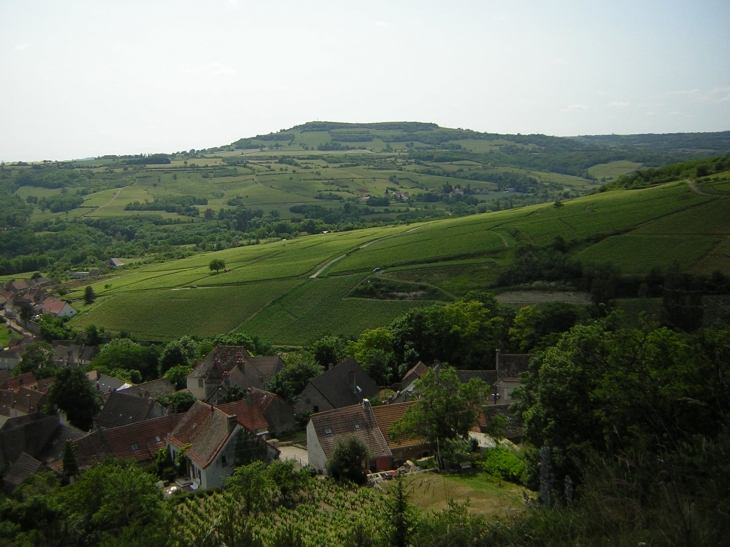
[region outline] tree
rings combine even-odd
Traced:
[[[164,376],[166,378],[175,386],[176,390],[186,389],[187,385],[187,376],[193,370],[192,367],[183,365],[177,365],[168,369]]]
[[[76,338],[78,332],[67,324],[67,319],[63,318],[57,317],[50,313],[46,313],[41,316],[39,325],[40,334],[45,341],[50,343],[55,340],[70,340]]]
[[[387,328],[381,327],[363,332],[357,340],[348,342],[346,352],[362,365],[367,374],[380,386],[389,385],[395,368],[394,354],[392,349],[393,335]]]
[[[86,286],[84,294],[84,300],[87,305],[88,305],[92,304],[95,300],[96,299],[96,295],[92,287],[93,286]]]
[[[346,353],[345,339],[340,336],[328,335],[322,337],[311,344],[308,349],[314,357],[315,361],[325,368],[339,363],[344,360]]]
[[[389,545],[395,547],[408,547],[411,543],[411,539],[415,531],[419,516],[417,510],[409,501],[410,495],[402,478],[399,478],[396,482],[395,488],[391,490],[385,504],[385,513],[387,517],[390,529],[389,534]]]
[[[224,269],[226,265],[224,260],[220,259],[214,259],[210,262],[209,267],[209,269],[218,273],[219,270]]]
[[[92,544],[107,538],[118,537],[123,531],[134,532],[139,536],[153,535],[157,537],[164,534],[165,524],[165,514],[161,492],[155,485],[155,478],[133,463],[121,463],[117,461],[99,464],[87,470],[77,482],[63,489],[59,495],[59,500],[67,512],[74,535],[78,535],[76,544]],[[120,537],[117,544],[131,544]]]
[[[390,433],[396,438],[412,438],[419,437],[427,440],[436,454],[440,466],[444,465],[443,456],[446,450],[446,441],[466,440],[470,429],[476,424],[480,407],[487,402],[489,394],[489,386],[479,379],[474,378],[465,384],[461,383],[452,367],[443,367],[437,373],[430,370],[416,382],[414,390],[416,401],[406,412],[402,418],[394,423]]]
[[[92,361],[91,368],[106,372],[117,369],[138,371],[144,380],[152,380],[158,378],[159,348],[153,345],[146,347],[136,343],[128,338],[116,338],[101,347],[100,353]]]
[[[360,485],[364,484],[367,480],[367,467],[369,455],[367,446],[361,440],[354,436],[350,436],[345,439],[339,441],[335,449],[326,464],[328,475],[338,482],[350,482]]]
[[[249,464],[237,467],[233,474],[226,479],[225,488],[231,491],[237,499],[241,500],[243,510],[247,516],[253,513],[264,511],[271,507],[275,485],[265,468],[265,464],[261,461],[255,461]]]
[[[101,404],[98,394],[89,381],[85,373],[80,368],[63,368],[57,374],[48,394],[48,408],[56,406],[66,414],[70,423],[76,427],[85,431],[89,430],[93,422],[93,417],[97,415],[101,408]]]
[[[67,440],[66,445],[64,451],[62,463],[63,463],[63,472],[66,477],[76,477],[79,473],[79,469],[78,462],[76,458],[72,443]]]
[[[697,436],[716,437],[723,428],[723,421],[730,411],[730,360],[728,356],[730,331],[709,331],[696,338],[666,329],[616,329],[613,315],[587,325],[578,325],[565,334],[556,346],[548,349],[531,363],[531,373],[524,378],[524,385],[513,393],[516,408],[523,418],[525,438],[535,447],[551,447],[557,476],[579,477],[578,467],[591,450],[612,454],[638,449],[655,453],[665,447],[693,443]]]
[[[160,373],[164,374],[170,369],[177,366],[182,366],[186,367],[191,365],[197,357],[198,344],[194,339],[189,336],[182,336],[180,339],[169,342],[165,347],[160,355],[159,364]]]
[[[218,400],[218,404],[221,404],[239,401],[246,397],[246,392],[236,384],[232,384],[234,385],[230,385]]]
[[[84,331],[85,333],[85,339],[84,341],[86,345],[99,346],[102,342],[102,338],[105,332],[104,327],[98,328],[93,324],[89,324]]]
[[[156,400],[164,407],[167,408],[169,413],[185,413],[192,407],[196,399],[189,391],[181,391],[160,397]]]
[[[23,353],[19,364],[13,369],[12,374],[15,376],[27,373],[32,372],[37,379],[45,378],[53,376],[57,373],[57,368],[55,362],[55,354],[51,345],[46,342],[34,342],[29,344]]]
[[[275,460],[268,467],[266,472],[277,488],[280,501],[284,506],[291,506],[294,500],[294,496],[304,489],[310,479],[310,475],[296,470],[294,462],[290,460],[285,461]]]
[[[296,402],[297,398],[307,385],[311,379],[317,376],[323,372],[324,368],[318,364],[310,353],[306,352],[300,352],[295,354],[289,354],[287,357],[287,362],[284,368],[273,376],[267,387],[271,391],[277,394],[289,402],[292,403]]]

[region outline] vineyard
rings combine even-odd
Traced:
[[[655,267],[665,268],[674,261],[687,271],[708,275],[715,270],[730,272],[727,248],[730,226],[725,199],[717,195],[700,195],[682,181],[649,188],[598,193],[559,204],[544,204],[499,212],[421,223],[314,235],[259,245],[250,245],[200,254],[166,263],[135,266],[91,283],[99,301],[88,307],[81,303],[82,283],[71,296],[81,312],[71,323],[79,327],[93,323],[113,331],[125,330],[154,339],[168,339],[187,334],[205,335],[236,330],[260,336],[278,345],[300,345],[325,332],[357,335],[365,329],[382,326],[410,308],[429,304],[421,300],[381,300],[350,297],[352,288],[377,274],[406,282],[427,283],[455,298],[469,290],[491,287],[522,245],[549,246],[558,235],[570,246],[570,253],[584,264],[612,262],[625,274],[643,274]],[[213,258],[225,260],[226,270],[215,274],[207,267]],[[718,188],[724,188],[722,181],[712,183]]]
[[[257,539],[264,545],[297,545],[316,547],[342,545],[354,537],[356,527],[376,531],[383,528],[383,494],[371,488],[346,489],[331,481],[310,480],[300,502],[291,509],[280,505],[275,511],[262,512],[250,517],[246,516],[239,502],[227,491],[203,497],[190,497],[179,500],[173,512],[175,534],[172,545],[176,547],[230,545],[251,538]]]

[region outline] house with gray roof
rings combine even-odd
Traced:
[[[7,472],[3,478],[2,485],[3,492],[8,495],[12,493],[20,484],[33,474],[40,471],[45,467],[42,462],[23,452]]]
[[[100,351],[97,346],[93,346],[74,344],[69,341],[63,340],[53,340],[52,345],[57,366],[65,367],[66,366],[78,367],[88,365]]]
[[[354,358],[349,358],[311,380],[300,395],[295,405],[296,414],[307,411],[314,413],[349,406],[360,403],[363,399],[376,397],[380,391],[377,385],[360,366]]]
[[[108,396],[103,408],[99,414],[95,419],[95,426],[103,428],[113,428],[163,416],[165,412],[164,408],[154,399],[140,396],[127,394],[123,391],[112,391]]]

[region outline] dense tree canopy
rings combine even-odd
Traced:
[[[77,368],[65,367],[58,372],[48,394],[48,405],[50,409],[56,406],[66,414],[70,423],[82,430],[87,431],[91,428],[94,416],[96,416],[101,408],[101,402],[97,392],[81,369]]]
[[[467,383],[461,383],[452,367],[443,367],[437,372],[430,370],[416,382],[414,393],[415,403],[408,409],[403,417],[394,423],[390,433],[396,438],[420,437],[428,441],[442,464],[444,450],[449,441],[466,440],[470,429],[476,424],[480,407],[485,404],[489,395],[489,387],[481,380],[474,378]]]

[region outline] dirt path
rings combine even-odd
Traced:
[[[336,262],[346,257],[348,255],[344,255],[340,256],[328,262],[312,275],[310,277],[311,279],[315,279],[324,271],[330,266]]]
[[[685,181],[691,190],[695,193],[702,196],[709,197],[718,197],[717,195],[705,193],[696,186],[695,182],[690,179],[686,179],[686,181]]]
[[[121,192],[126,187],[122,187],[115,193],[113,197],[108,200],[107,202],[96,208],[84,214],[83,216],[85,216],[93,212],[95,212],[105,207],[110,204],[119,196]]]
[[[498,232],[492,230],[492,233],[495,233],[502,241],[505,248],[509,248],[509,246],[508,242],[504,236]]]

